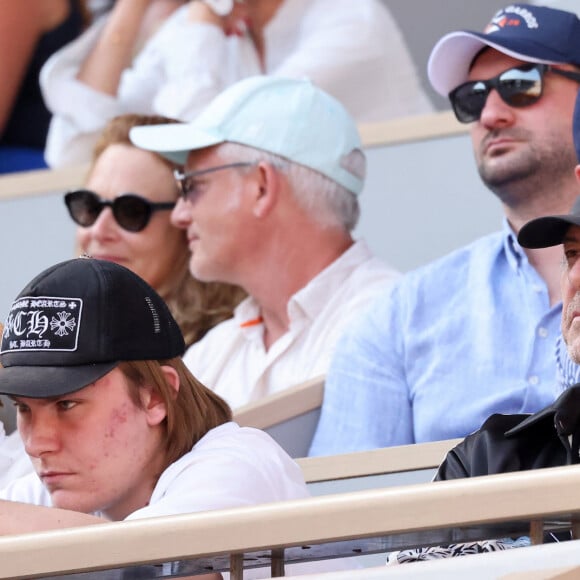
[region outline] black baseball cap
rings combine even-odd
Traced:
[[[563,243],[567,232],[571,225],[580,226],[580,195],[576,200],[569,214],[547,216],[534,219],[524,225],[521,229],[518,235],[518,241],[522,247],[531,248],[541,248],[553,246]],[[580,164],[580,89],[577,94],[574,112],[573,125],[573,135],[577,158]]]
[[[563,243],[567,232],[571,225],[580,226],[580,195],[576,200],[569,214],[547,216],[535,219],[525,224],[521,229],[518,235],[518,241],[522,247],[529,248],[544,248],[558,245]]]
[[[34,278],[20,293],[13,303],[4,326],[0,354],[0,394],[37,398],[45,398],[64,395],[78,390],[94,382],[116,367],[121,361],[169,359],[183,354],[185,346],[181,331],[162,298],[145,281],[128,269],[112,262],[88,258],[77,258],[50,267]]]

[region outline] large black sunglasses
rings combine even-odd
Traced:
[[[136,232],[142,231],[149,223],[152,213],[159,210],[169,210],[175,207],[176,202],[152,202],[138,195],[129,193],[117,197],[111,201],[102,199],[95,193],[89,190],[82,189],[69,192],[64,196],[65,203],[74,222],[83,227],[89,227],[93,225],[102,211],[107,206],[111,208],[114,217],[119,226],[127,231]]]
[[[488,80],[476,80],[467,82],[460,85],[448,94],[454,112],[458,120],[463,123],[469,123],[479,120],[488,96],[492,89],[496,90],[503,101],[513,107],[526,107],[535,103],[541,98],[543,91],[543,76],[549,71],[580,83],[580,73],[572,71],[560,69],[549,65],[538,63],[511,68]]]

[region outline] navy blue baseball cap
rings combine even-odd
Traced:
[[[482,49],[489,47],[517,59],[528,62],[552,64],[571,64],[580,65],[580,21],[574,13],[547,7],[524,4],[511,4],[496,13],[483,32],[467,30],[452,32],[441,38],[432,50],[428,63],[428,75],[433,88],[443,96],[448,96],[451,91],[468,80],[468,74],[475,57]]]
[[[34,278],[15,299],[4,325],[0,355],[0,394],[37,398],[56,397],[76,391],[94,382],[115,368],[121,361],[170,359],[183,354],[185,346],[181,331],[162,298],[145,281],[128,269],[115,263],[89,258],[78,258],[52,266]]]

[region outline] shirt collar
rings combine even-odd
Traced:
[[[301,314],[312,320],[324,309],[330,299],[342,285],[359,266],[373,256],[367,244],[363,240],[359,240],[354,243],[341,255],[291,297],[288,306],[288,314],[291,321]]]
[[[252,296],[248,296],[235,308],[233,317],[236,323],[241,329],[246,330],[258,327],[261,327],[261,313],[259,305]]]
[[[509,265],[513,270],[516,273],[523,264],[529,262],[524,250],[517,240],[517,236],[506,217],[504,216],[502,223],[502,229],[504,236],[503,242],[505,255]]]
[[[314,319],[326,305],[329,299],[346,279],[364,262],[374,256],[364,240],[358,240],[349,247],[346,251],[323,270],[290,298],[287,308],[289,318],[291,322],[302,316]],[[253,332],[253,328],[262,330],[260,306],[253,297],[249,296],[234,309],[234,320],[245,332]]]
[[[568,388],[579,383],[580,383],[580,366],[571,359],[569,355],[568,350],[561,335],[559,336],[556,343],[556,357],[559,382],[563,388]]]

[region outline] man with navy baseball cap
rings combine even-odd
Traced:
[[[223,91],[192,123],[133,129],[130,135],[134,145],[157,152],[186,168],[176,176],[183,194],[172,214],[173,223],[186,232],[191,252],[190,271],[200,280],[229,282],[243,287],[250,296],[236,308],[233,319],[221,323],[187,351],[184,359],[189,368],[235,408],[325,373],[338,336],[372,297],[382,294],[396,274],[371,253],[363,240],[354,241],[352,233],[359,215],[358,195],[362,192],[365,175],[365,158],[355,122],[338,101],[308,81],[266,76],[248,78]]]
[[[566,389],[554,402],[533,415],[512,414],[504,415],[497,414],[490,417],[480,429],[468,437],[449,453],[439,469],[436,479],[451,479],[579,463],[580,435],[580,210],[580,195],[568,213],[546,216],[534,219],[524,225],[519,232],[518,239],[521,246],[534,249],[554,247],[563,254],[560,282],[563,305],[561,321],[561,336],[557,343],[556,354],[558,366]],[[574,115],[574,139],[578,159],[580,163],[580,96],[579,92]],[[580,165],[575,170],[577,182],[580,186]]]
[[[469,30],[464,30],[450,33],[441,38],[436,44],[431,53],[428,64],[428,74],[434,89],[443,96],[447,96],[455,89],[469,80],[471,70],[479,53],[488,48],[528,63],[559,64],[573,64],[580,65],[580,45],[577,38],[580,33],[580,24],[576,15],[570,12],[539,6],[532,6],[525,4],[512,4],[497,12],[482,32]]]
[[[491,413],[535,412],[553,401],[559,390],[554,353],[561,315],[559,248],[529,249],[518,244],[517,234],[528,220],[548,214],[563,214],[569,211],[579,190],[573,173],[577,162],[572,137],[572,116],[580,81],[580,20],[570,12],[526,4],[511,4],[495,14],[482,32],[463,30],[447,34],[434,46],[427,68],[432,85],[442,96],[447,96],[458,120],[469,125],[475,160],[482,181],[498,197],[505,215],[502,231],[487,236],[405,276],[388,295],[381,298],[352,326],[338,345],[327,378],[321,418],[310,453],[325,454],[460,437],[476,430]],[[511,344],[518,348],[505,354]]]

